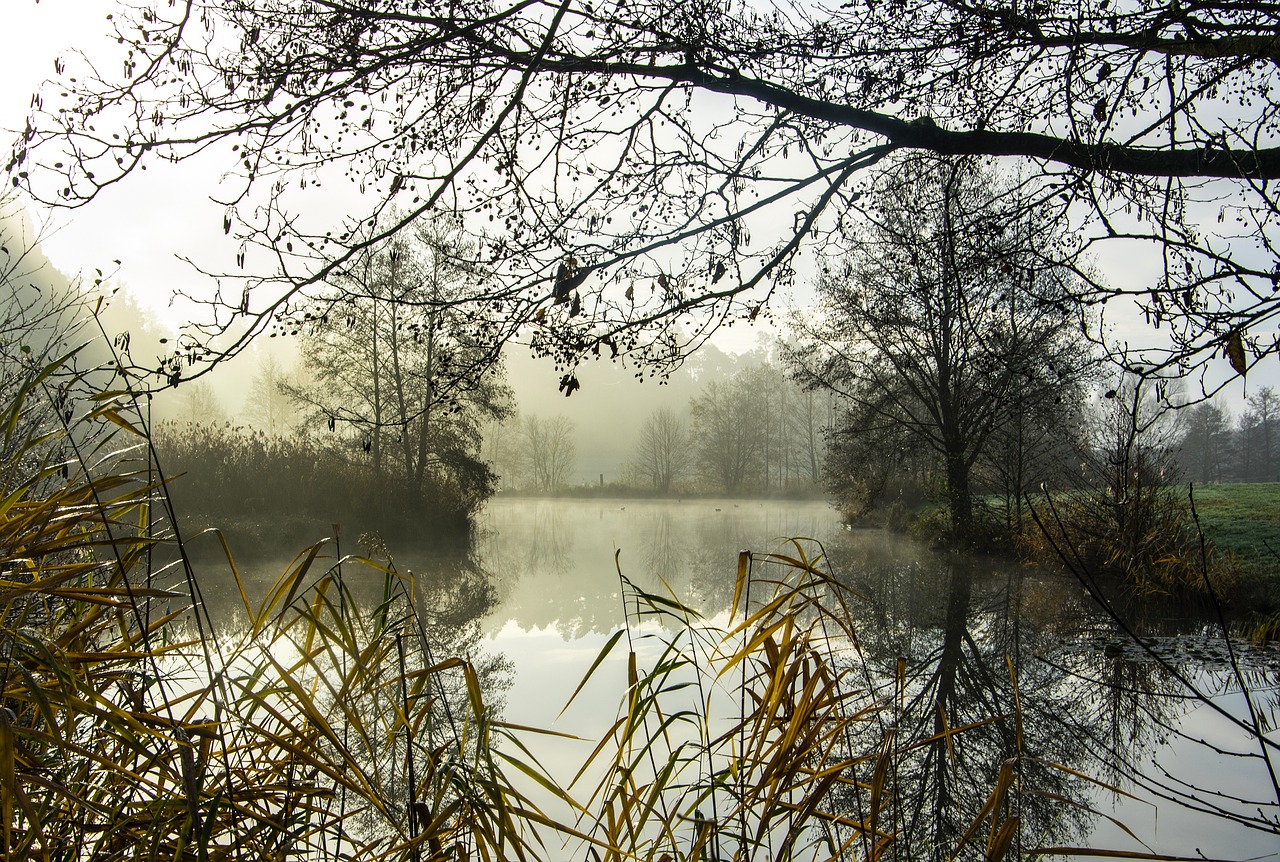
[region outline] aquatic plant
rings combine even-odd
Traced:
[[[164,478],[123,392],[103,393],[70,414],[62,428],[31,436],[12,450],[39,463],[0,497],[0,704],[0,847],[5,858],[98,859],[418,858],[463,844],[496,859],[522,856],[531,814],[493,763],[495,723],[480,693],[481,675],[467,658],[433,654],[432,632],[415,602],[414,583],[387,564],[354,557],[325,559],[333,544],[321,541],[302,552],[261,600],[252,600],[229,553],[226,568],[240,591],[247,623],[235,635],[214,630],[204,605],[201,586],[166,503]],[[40,409],[41,383],[51,371],[35,370],[6,415],[11,433],[27,411]],[[355,598],[351,580],[376,576],[376,601]]]

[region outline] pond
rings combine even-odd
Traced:
[[[1062,770],[1043,769],[1041,793],[1068,795],[1095,810],[1050,801],[1025,807],[1022,822],[1039,832],[1036,842],[1102,847],[1180,856],[1241,859],[1280,857],[1280,807],[1257,741],[1213,706],[1245,720],[1250,715],[1216,622],[1194,616],[1118,611],[1154,649],[1154,656],[1133,644],[1070,574],[1035,571],[1009,562],[935,554],[909,538],[880,530],[846,530],[824,503],[699,500],[679,502],[496,499],[481,517],[480,558],[495,580],[497,604],[484,618],[487,642],[514,662],[514,683],[506,698],[508,719],[596,738],[614,718],[625,683],[625,663],[617,658],[613,688],[598,682],[563,715],[559,713],[623,614],[620,572],[646,590],[666,591],[708,616],[724,613],[732,599],[738,550],[795,552],[783,539],[806,536],[820,542],[832,572],[862,596],[858,632],[867,662],[887,678],[901,656],[913,678],[907,720],[930,721],[942,707],[954,726],[989,715],[1011,700],[1010,665],[1018,677],[1026,750],[1102,781],[1123,793],[1064,778]],[[1280,654],[1233,642],[1242,674],[1269,739],[1280,740],[1275,728]],[[993,774],[1007,753],[997,740],[979,733],[957,745],[970,775]],[[919,790],[937,800],[990,787],[954,781]],[[1175,672],[1208,696],[1213,705],[1194,700]]]
[[[952,845],[982,811],[1013,754],[1022,752],[1017,856],[1035,847],[1095,847],[1181,858],[1280,859],[1280,789],[1275,785],[1280,652],[1225,639],[1216,620],[1194,614],[1099,604],[1071,574],[1028,568],[1001,560],[936,553],[901,535],[879,530],[847,530],[830,507],[818,502],[725,500],[656,501],[495,499],[482,512],[474,553],[453,558],[412,549],[388,548],[400,570],[416,572],[420,602],[437,617],[437,654],[450,650],[475,658],[506,721],[596,740],[612,726],[627,688],[627,649],[611,651],[580,690],[579,685],[626,618],[635,632],[659,636],[633,647],[644,664],[680,626],[636,622],[634,596],[638,590],[668,597],[723,625],[734,597],[740,549],[749,549],[758,563],[770,552],[813,558],[848,590],[853,637],[844,640],[856,659],[843,668],[882,703],[874,732],[942,742],[911,747],[894,765],[900,781],[895,825],[921,847]],[[561,738],[530,741],[530,750],[559,782],[568,785],[591,745]],[[282,559],[245,565],[265,579],[284,568]],[[211,605],[232,599],[225,585],[205,591]],[[764,577],[748,600],[764,599]],[[875,740],[847,744],[875,749]]]

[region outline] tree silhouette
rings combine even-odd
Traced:
[[[245,404],[246,417],[270,437],[286,435],[299,420],[298,406],[287,390],[289,383],[287,374],[273,354],[265,354],[260,360],[249,389]]]
[[[1248,396],[1245,409],[1239,418],[1238,436],[1240,457],[1239,478],[1249,481],[1271,481],[1275,475],[1275,429],[1280,402],[1274,387],[1264,386]]]
[[[216,350],[235,352],[258,333],[306,314],[306,292],[424,214],[443,209],[464,217],[492,283],[474,286],[468,305],[503,312],[485,319],[495,343],[524,327],[536,348],[570,364],[592,354],[632,351],[657,364],[675,362],[719,323],[757,316],[770,297],[796,280],[798,255],[848,230],[866,171],[897,150],[1010,157],[1024,167],[1036,211],[1066,227],[1057,256],[1068,262],[1112,239],[1151,247],[1162,271],[1149,281],[1112,287],[1086,277],[1075,299],[1094,303],[1128,295],[1173,341],[1167,350],[1144,353],[1141,364],[1177,370],[1227,349],[1238,372],[1278,347],[1263,331],[1277,313],[1276,186],[1280,170],[1273,68],[1280,58],[1274,9],[1224,0],[1196,3],[1041,0],[1017,6],[950,0],[854,0],[831,8],[800,4],[757,8],[737,0],[566,0],[504,4],[415,0],[151,0],[117,10],[108,20],[116,54],[91,64],[62,59],[59,84],[38,96],[8,165],[12,182],[46,201],[75,206],[162,160],[207,157],[225,179],[215,190],[238,265],[209,268],[219,278],[211,329],[235,335]],[[345,184],[364,194],[337,222],[314,189]],[[178,346],[185,357],[210,357],[207,328]]]
[[[561,415],[546,418],[531,414],[523,417],[519,425],[520,451],[523,471],[531,487],[539,492],[552,492],[559,491],[569,484],[576,461],[576,449],[573,438],[574,426],[570,420]]]
[[[1075,274],[1048,261],[1043,250],[1056,239],[1042,221],[1029,217],[1020,200],[975,161],[917,157],[895,166],[884,188],[875,189],[867,209],[870,226],[848,240],[842,268],[830,269],[819,285],[823,313],[803,326],[808,348],[792,352],[799,375],[811,385],[831,390],[850,403],[851,435],[869,434],[877,443],[863,454],[881,464],[888,453],[881,444],[896,438],[894,450],[927,448],[938,460],[954,537],[964,540],[973,536],[973,487],[976,465],[993,454],[992,435],[1020,424],[1046,426],[1061,435],[1075,386],[1093,358],[1080,348],[1074,308],[1062,299],[1074,290]]]
[[[302,357],[312,379],[307,385],[289,387],[290,394],[309,409],[309,420],[317,433],[333,432],[348,452],[363,452],[379,484],[419,500],[439,496],[443,487],[452,490],[471,512],[492,493],[495,477],[479,455],[485,424],[508,416],[510,392],[503,381],[501,366],[491,357],[487,346],[476,341],[469,320],[452,309],[451,300],[478,276],[457,262],[457,233],[446,222],[419,222],[413,230],[368,250],[318,303],[302,336]]]
[[[767,453],[767,425],[762,403],[764,395],[758,379],[763,373],[760,368],[743,369],[730,380],[709,382],[691,401],[692,429],[696,459],[703,478],[716,490],[733,494],[760,486]]]
[[[669,493],[675,485],[687,477],[694,460],[687,431],[683,422],[674,412],[667,408],[658,408],[648,416],[641,427],[632,458],[632,469],[647,485],[664,494]]]

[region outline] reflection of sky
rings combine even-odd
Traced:
[[[511,621],[489,636],[487,646],[508,656],[514,664],[514,684],[507,694],[507,704],[502,717],[510,723],[574,735],[577,739],[522,732],[521,740],[545,770],[561,787],[568,787],[595,744],[617,716],[627,677],[627,643],[621,640],[567,709],[564,709],[609,636],[603,633],[585,633],[579,639],[569,640],[553,627],[526,629]],[[574,820],[566,809],[560,809],[529,780],[512,773],[518,788],[534,795],[549,816],[563,815],[566,823]],[[596,770],[584,776],[574,788],[576,798],[583,799],[589,794],[582,790],[600,779],[602,772]]]
[[[953,558],[928,554],[909,541],[880,531],[841,531],[834,523],[823,533],[823,507],[757,504],[696,501],[680,504],[646,504],[633,501],[565,501],[556,503],[573,537],[560,559],[584,571],[500,571],[489,551],[507,561],[520,558],[520,545],[547,515],[538,516],[536,503],[497,500],[489,513],[493,529],[509,524],[509,545],[491,536],[482,552],[488,567],[506,580],[503,606],[489,619],[486,644],[514,660],[516,681],[508,699],[507,721],[583,736],[584,741],[535,737],[531,748],[556,778],[568,780],[616,716],[625,687],[627,643],[621,640],[562,716],[562,710],[621,619],[613,551],[621,548],[623,569],[645,588],[654,588],[657,570],[670,563],[686,569],[662,572],[677,595],[722,622],[731,593],[738,547],[785,549],[767,540],[787,532],[819,534],[827,539],[837,567],[872,599],[865,607],[859,602],[859,634],[873,673],[891,672],[894,654],[921,655],[939,647],[947,593],[934,575],[941,564],[956,565]],[[966,629],[1004,674],[1004,652],[1026,652],[1019,665],[1024,707],[1030,712],[1047,708],[1072,713],[1106,738],[1112,697],[1092,679],[1114,679],[1122,688],[1141,687],[1147,671],[1123,657],[1105,655],[1095,641],[1108,629],[1072,583],[1039,574],[1024,579],[1001,573],[993,560],[982,560]],[[1258,749],[1245,735],[1203,707],[1181,714],[1186,704],[1174,701],[1158,711],[1188,738],[1162,733],[1158,725],[1143,730],[1133,752],[1146,772],[1167,782],[1189,782],[1266,803],[1269,787],[1259,761],[1214,751],[1254,752]],[[1145,801],[1113,800],[1109,792],[1077,789],[1094,807],[1121,820],[1156,852],[1190,857],[1199,849],[1218,858],[1275,858],[1275,837],[1166,803],[1159,811]],[[1143,849],[1116,827],[1101,819],[1083,842],[1092,847]],[[1050,664],[1037,657],[1061,644],[1091,642],[1076,664],[1060,657]],[[1070,721],[1063,720],[1027,733],[1042,742],[1070,729]],[[1217,675],[1204,674],[1199,682],[1210,692],[1231,688]],[[641,667],[657,642],[637,639]],[[1274,680],[1261,680],[1268,705],[1275,703]],[[1127,709],[1117,716],[1119,732],[1133,731]],[[1068,764],[1101,776],[1097,762]],[[569,585],[568,594],[552,596],[553,585]],[[1021,635],[1011,640],[1005,629],[1022,625]],[[590,775],[578,788],[594,786]],[[758,576],[770,573],[758,564]]]
[[[462,646],[469,655],[502,655],[511,661],[514,684],[508,691],[495,690],[493,701],[506,700],[505,721],[579,735],[583,741],[522,735],[555,778],[566,783],[616,716],[625,686],[628,642],[622,639],[565,713],[560,714],[609,636],[622,625],[621,590],[613,558],[620,549],[623,570],[643,589],[665,592],[658,578],[666,578],[673,593],[724,626],[741,547],[757,550],[754,578],[778,577],[781,570],[762,561],[761,549],[793,553],[777,536],[804,532],[825,538],[835,572],[866,597],[852,604],[860,646],[876,685],[884,684],[900,654],[920,668],[943,646],[956,557],[931,553],[901,536],[878,530],[841,531],[832,512],[821,504],[732,502],[542,501],[495,500],[489,508],[476,556],[465,568],[438,551],[406,549],[396,564],[413,572],[423,606],[473,640]],[[1269,788],[1249,739],[1214,713],[1162,695],[1175,689],[1140,652],[1116,647],[1121,641],[1069,578],[1000,567],[997,559],[974,558],[975,581],[962,635],[973,640],[960,671],[986,674],[1004,687],[1006,654],[1016,661],[1029,748],[1052,743],[1056,735],[1093,738],[1089,750],[1118,743],[1147,774],[1176,787],[1176,781],[1198,783],[1265,804]],[[1168,804],[1160,810],[1097,790],[1091,804],[1119,818],[1157,851],[1185,856],[1198,847],[1211,856],[1245,859],[1272,853],[1276,838]],[[230,620],[244,618],[237,590],[216,558],[195,564],[215,627],[233,642]],[[1161,616],[1152,641],[1177,647],[1178,662],[1210,653],[1201,623],[1174,624]],[[1277,712],[1275,656],[1242,652],[1246,676],[1262,697],[1259,707],[1270,722]],[[255,606],[290,561],[240,561]],[[355,601],[372,603],[380,592],[381,576],[353,562],[343,568]],[[1239,697],[1219,662],[1196,683],[1239,711]],[[459,623],[467,602],[487,601],[490,575],[499,605],[475,627]],[[1087,842],[1095,847],[1137,847],[1122,832],[1102,821]],[[1108,781],[1112,775],[1095,760],[1076,764],[1079,746],[1069,746],[1060,758]],[[641,667],[652,665],[659,641],[635,637]],[[1163,720],[1186,735],[1161,741]],[[334,560],[318,559],[310,580],[321,576]],[[758,580],[751,597],[760,602],[767,588]],[[1038,722],[1047,709],[1057,720]]]
[[[490,502],[480,520],[485,531],[478,550],[484,566],[497,579],[500,604],[489,619],[490,632],[511,621],[526,630],[554,628],[567,638],[608,631],[621,621],[619,565],[623,575],[642,589],[667,594],[663,581],[683,599],[698,602],[699,610],[711,614],[730,603],[739,549],[779,550],[781,537],[799,535],[829,537],[839,532],[838,516],[825,502],[807,502],[764,505],[755,501],[698,500],[681,502],[622,500],[528,500],[499,498]]]
[[[1227,808],[1256,816],[1256,805],[1233,802],[1233,798],[1263,802],[1275,796],[1261,761],[1253,756],[1259,751],[1257,741],[1206,706],[1198,706],[1182,717],[1179,726],[1183,736],[1172,735],[1154,754],[1161,766],[1152,769],[1158,780],[1181,791],[1186,789],[1183,781],[1204,782],[1207,776],[1224,796],[1214,800]],[[1156,809],[1151,792],[1127,788],[1138,800],[1098,791],[1095,804],[1099,810],[1121,821],[1159,851],[1185,856],[1222,856],[1224,848],[1230,848],[1227,857],[1239,859],[1280,859],[1280,839],[1273,833],[1241,828],[1228,821],[1180,807]],[[1100,822],[1091,843],[1095,846],[1144,850],[1115,825],[1104,820]],[[1244,715],[1243,700],[1238,696],[1217,700],[1237,715]],[[1269,736],[1274,741],[1280,741],[1280,735],[1273,731]]]

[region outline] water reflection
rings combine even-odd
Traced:
[[[1180,672],[1235,715],[1248,716],[1240,680],[1251,693],[1264,733],[1276,726],[1280,664],[1275,652],[1238,651],[1236,677],[1213,624],[1185,616],[1149,615],[1124,607],[1118,612],[1141,631],[1155,656],[1133,645],[1071,578],[988,560],[937,555],[900,536],[878,531],[844,531],[832,510],[820,503],[782,503],[494,500],[486,511],[474,550],[390,548],[399,569],[414,574],[415,598],[436,655],[465,655],[481,663],[492,702],[516,679],[507,716],[515,722],[539,723],[520,692],[520,679],[539,680],[527,694],[554,717],[608,634],[619,627],[623,613],[618,569],[643,589],[675,596],[712,616],[730,605],[738,549],[787,551],[782,536],[812,536],[822,541],[832,571],[860,595],[855,621],[865,667],[854,668],[893,708],[867,729],[874,736],[892,726],[900,739],[930,739],[895,762],[896,824],[907,848],[953,848],[981,811],[1010,760],[1020,755],[1017,853],[1040,844],[1144,847],[1089,809],[1113,810],[1154,851],[1188,856],[1194,846],[1211,855],[1243,857],[1272,853],[1279,833],[1280,805],[1257,739],[1192,698],[1171,670]],[[511,631],[558,633],[559,645],[502,655],[488,638]],[[244,564],[261,589],[283,570],[289,558]],[[238,605],[234,585],[204,578],[207,604]],[[603,692],[587,707],[607,725],[619,692]],[[1140,804],[1085,781],[1083,773],[1143,798]]]
[[[297,557],[239,560],[238,582],[226,557],[192,541],[190,562],[201,596],[194,609],[204,641],[191,654],[165,644],[166,683],[185,686],[188,692],[171,703],[216,712],[229,744],[219,758],[245,784],[236,809],[288,833],[288,843],[275,855],[341,859],[354,845],[373,857],[411,841],[421,827],[439,835],[468,837],[455,828],[470,821],[456,811],[496,784],[484,739],[511,683],[512,663],[485,640],[481,622],[498,601],[492,576],[467,549],[412,548],[396,562],[375,535],[358,539],[363,560],[341,553],[337,542],[323,542]],[[510,836],[494,832],[500,849]],[[295,773],[295,759],[311,769]],[[200,765],[210,749],[200,747]]]
[[[872,568],[849,559],[866,556],[866,548],[845,546],[834,551],[837,571],[851,572],[850,585],[865,598],[857,609],[866,613],[858,632],[873,684],[893,706],[888,714],[899,740],[935,740],[907,751],[894,766],[895,790],[900,800],[895,824],[907,848],[936,847],[939,854],[958,845],[981,814],[1004,769],[1016,764],[1021,798],[1007,800],[1020,824],[1012,851],[1022,856],[1022,840],[1039,844],[1077,844],[1090,822],[1086,810],[1062,805],[1059,800],[1085,797],[1082,779],[1052,764],[1080,764],[1086,753],[1082,742],[1039,717],[1062,713],[1084,704],[1061,697],[1060,681],[1041,664],[1023,661],[1051,640],[1018,624],[1023,576],[1015,571],[983,572],[968,561],[926,555]],[[1020,702],[1021,717],[1012,713]]]
[[[508,657],[487,647],[483,622],[501,602],[494,575],[472,549],[457,546],[439,547],[387,546],[377,535],[367,534],[352,542],[325,541],[297,582],[296,595],[305,597],[326,577],[340,580],[344,596],[368,614],[387,600],[388,567],[395,573],[396,589],[412,597],[415,634],[428,661],[459,656],[472,662],[483,684],[488,705],[500,712],[512,683],[513,665]],[[307,555],[282,548],[278,556],[251,557],[234,561],[246,594],[242,597],[224,550],[217,543],[189,542],[190,562],[200,589],[202,614],[222,642],[235,643],[245,635],[250,615],[244,604],[246,597],[256,615],[279,578],[297,569]],[[446,701],[465,700],[463,689],[448,691]],[[352,556],[371,559],[376,565],[365,564]]]
[[[653,592],[674,592],[687,602],[712,612],[727,606],[732,595],[733,563],[739,549],[776,545],[784,536],[830,534],[840,529],[834,510],[820,502],[769,503],[724,500],[662,501],[624,500],[533,500],[499,499],[491,501],[481,519],[477,553],[496,579],[501,602],[488,622],[491,633],[512,622],[525,631],[553,629],[569,640],[614,630],[622,619],[619,569],[631,581]]]
[[[899,735],[939,740],[917,750],[898,770],[910,804],[901,811],[900,829],[916,835],[910,846],[953,847],[985,805],[1002,766],[1020,754],[1019,840],[1041,846],[1087,844],[1097,824],[1086,804],[1105,804],[1114,794],[1061,767],[1163,802],[1173,802],[1259,832],[1232,832],[1232,847],[1271,847],[1280,831],[1278,802],[1256,739],[1227,752],[1216,742],[1202,753],[1219,755],[1209,769],[1166,756],[1171,736],[1194,742],[1183,729],[1189,713],[1200,705],[1171,671],[1139,651],[1125,649],[1113,625],[1068,578],[986,561],[948,558],[923,552],[894,564],[868,565],[867,548],[848,543],[832,547],[836,571],[848,573],[850,585],[865,597],[861,644],[879,686],[893,692]],[[1240,691],[1230,677],[1193,658],[1215,648],[1203,625],[1187,627],[1164,618],[1145,620],[1131,607],[1128,622],[1146,632],[1180,629],[1179,642],[1195,645],[1182,665],[1210,696]],[[1274,715],[1278,674],[1274,654],[1241,653],[1247,687],[1264,698],[1263,711]],[[1233,791],[1222,784],[1224,761],[1241,781]],[[1021,720],[990,718],[1009,714],[1017,703]],[[894,667],[903,660],[905,673],[895,680]],[[968,726],[963,734],[946,735],[949,729]]]
[[[1141,838],[1155,850],[1183,854],[1179,828],[1191,824],[1222,855],[1269,850],[1275,843],[1277,803],[1254,739],[1230,739],[1231,754],[1202,757],[1187,725],[1203,720],[1180,681],[1147,657],[1122,648],[1125,638],[1072,578],[990,560],[937,555],[902,537],[879,531],[844,531],[824,505],[692,501],[675,504],[611,501],[539,503],[495,501],[480,553],[504,582],[502,603],[489,622],[490,629],[555,630],[568,642],[617,629],[622,615],[614,553],[627,577],[649,591],[665,592],[664,582],[683,601],[711,615],[727,607],[732,598],[734,562],[739,548],[787,551],[778,538],[802,534],[822,540],[833,570],[866,599],[857,606],[859,636],[872,683],[887,697],[896,698],[896,721],[901,738],[943,737],[915,750],[898,764],[899,828],[912,834],[908,847],[953,847],[981,810],[1005,763],[1021,751],[1018,841],[1026,845],[1075,844],[1142,846],[1118,829],[1099,831],[1098,808],[1154,825]],[[1205,621],[1119,610],[1149,638],[1177,639],[1185,646],[1173,657],[1195,671],[1204,693],[1239,698],[1239,685],[1209,658],[1221,641]],[[1277,662],[1274,655],[1254,655],[1245,662],[1246,682],[1263,696],[1263,717],[1276,713]],[[564,667],[557,673],[576,682],[601,643],[598,637],[584,641],[581,667]],[[1176,800],[1210,814],[1166,813],[1161,821],[1151,812]],[[1067,771],[1086,774],[1143,797],[1139,804]],[[608,715],[616,702],[607,694],[592,707]],[[1228,747],[1216,725],[1206,733],[1216,748]],[[1234,786],[1224,791],[1220,780],[1225,760]],[[1010,713],[1017,700],[1022,719],[987,720]],[[1211,794],[1221,791],[1244,801],[1230,803]],[[898,658],[904,659],[905,677],[897,683]],[[964,734],[946,735],[946,730],[972,725]],[[533,564],[552,557],[555,567]]]

